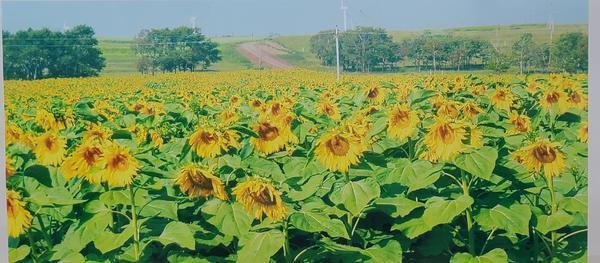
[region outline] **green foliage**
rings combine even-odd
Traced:
[[[570,33],[562,34],[554,45],[553,53],[554,57],[553,62],[556,67],[567,72],[577,72],[586,71],[588,67],[588,37],[584,33]]]
[[[135,39],[134,45],[136,53],[139,57],[138,64],[138,71],[145,73],[155,72],[159,70],[164,72],[183,71],[194,71],[199,65],[201,69],[206,69],[212,64],[221,60],[220,51],[217,47],[216,43],[207,38],[196,28],[183,27],[173,28],[142,30]]]
[[[90,26],[80,25],[63,32],[55,32],[46,28],[38,30],[31,29],[11,33],[3,30],[4,79],[34,79],[68,77],[80,77],[97,76],[106,64],[98,45],[98,41],[95,37],[95,32]]]

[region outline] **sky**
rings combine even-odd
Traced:
[[[192,25],[194,18],[198,27],[208,36],[289,35],[309,34],[343,25],[343,18],[340,0],[108,0],[0,0],[2,7],[2,22],[4,30],[13,31],[25,29],[46,27],[55,30],[60,30],[80,24],[87,24],[94,28],[98,36],[131,38],[144,28],[160,28]],[[414,30],[448,28],[481,25],[496,25],[538,23],[546,23],[551,20],[560,24],[588,23],[588,0],[345,0],[345,4],[348,8],[348,26],[375,26],[393,30]]]

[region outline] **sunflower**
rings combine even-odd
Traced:
[[[581,123],[578,134],[578,139],[583,143],[587,143],[588,141],[588,121]]]
[[[461,111],[464,117],[471,120],[475,119],[479,114],[483,111],[477,103],[469,101],[469,102],[464,103],[461,108]]]
[[[249,213],[254,213],[256,218],[262,220],[264,214],[268,218],[274,221],[278,221],[286,217],[287,210],[281,197],[281,193],[274,188],[273,185],[260,179],[253,178],[239,184],[232,190],[237,202],[241,203]]]
[[[364,149],[363,144],[359,138],[351,134],[333,130],[321,136],[322,137],[318,139],[315,151],[315,155],[320,162],[331,171],[339,171],[343,173],[346,173],[351,165],[355,165],[359,163],[359,158],[362,157]]]
[[[585,94],[583,92],[580,88],[572,89],[569,95],[568,94],[567,102],[570,107],[575,108],[580,110],[584,110],[588,103],[588,96]]]
[[[565,157],[561,151],[559,150],[560,144],[555,142],[551,142],[547,139],[541,139],[519,150],[513,154],[513,158],[525,166],[529,171],[539,173],[543,168],[545,177],[549,178],[559,175],[566,168]]]
[[[6,190],[7,209],[8,229],[8,235],[15,238],[17,237],[25,232],[31,225],[31,219],[32,217],[29,211],[26,209],[25,204],[21,199],[20,193],[10,190]]]
[[[39,137],[35,140],[35,144],[34,152],[39,164],[46,165],[58,165],[62,160],[65,153],[66,142],[64,138],[55,134],[54,132],[47,132]]]
[[[528,93],[533,94],[537,92],[539,87],[537,83],[535,82],[529,82],[527,85],[527,87],[525,89]]]
[[[179,186],[180,190],[191,198],[195,198],[200,196],[207,198],[211,195],[222,200],[228,200],[228,197],[223,185],[221,179],[212,174],[209,170],[199,167],[193,164],[183,167],[175,181],[175,183]]]
[[[254,137],[250,138],[250,143],[260,152],[266,155],[276,152],[282,149],[289,143],[297,143],[298,139],[291,131],[291,127],[275,122],[271,122],[268,120],[262,120],[257,123],[253,126],[253,130],[260,136],[258,138]]]
[[[83,136],[82,141],[86,142],[87,141],[94,140],[98,142],[102,142],[106,141],[112,136],[112,132],[109,128],[96,124],[91,124],[86,131]]]
[[[507,132],[508,135],[512,135],[516,134],[527,133],[531,131],[531,123],[530,119],[527,115],[523,115],[516,112],[517,111],[512,111],[509,116],[509,118],[508,123],[514,126],[515,127],[510,128]]]
[[[109,186],[117,187],[128,186],[133,182],[133,178],[135,177],[140,166],[137,160],[130,154],[129,149],[116,143],[111,143],[103,149],[103,155],[99,162],[103,168],[99,173],[102,180],[107,182]]]
[[[240,136],[235,131],[231,130],[225,130],[222,135],[224,144],[226,148],[232,148],[237,149],[241,148],[241,145],[239,141],[240,140]]]
[[[61,171],[66,179],[69,180],[74,177],[79,176],[86,176],[87,180],[98,185],[100,182],[99,178],[92,173],[89,172],[94,165],[98,164],[102,156],[102,151],[97,142],[89,141],[79,146],[72,155],[65,160],[61,167]]]
[[[557,88],[547,88],[542,94],[540,98],[540,103],[543,109],[548,110],[555,110],[559,113],[564,113],[567,109],[568,106],[567,101],[567,94],[563,91]]]
[[[341,116],[340,111],[337,105],[333,102],[329,100],[323,100],[317,104],[317,111],[321,113],[322,114],[326,115],[330,118],[334,120],[340,120]]]
[[[22,138],[24,134],[22,129],[17,126],[13,124],[8,124],[6,127],[5,135],[6,145],[10,145],[18,142]]]
[[[440,103],[438,107],[436,112],[437,116],[447,116],[453,118],[459,115],[459,106],[457,102],[452,100],[444,100],[444,101]]]
[[[512,106],[514,100],[514,96],[510,90],[506,88],[498,88],[492,93],[491,98],[492,105],[496,108],[496,109],[510,111],[510,107]]]
[[[399,105],[392,108],[389,112],[387,133],[389,137],[399,140],[403,140],[409,137],[412,137],[416,135],[418,131],[417,125],[419,124],[420,120],[416,112],[411,110],[407,105]]]
[[[204,158],[210,158],[218,156],[220,154],[223,147],[223,139],[220,133],[215,128],[209,127],[202,127],[197,129],[194,133],[190,135],[189,139],[189,143],[196,153],[200,156]]]
[[[9,177],[15,174],[16,173],[16,169],[13,164],[14,162],[11,158],[7,156],[6,159],[6,166],[5,170],[6,174],[6,177]]]
[[[36,115],[35,119],[36,123],[46,131],[54,129],[58,127],[57,124],[56,120],[53,114],[47,111],[42,109],[38,109],[36,113]]]
[[[396,90],[396,99],[400,102],[406,102],[410,94],[414,89],[413,87],[407,86],[403,86],[405,87],[401,87]]]
[[[427,148],[427,151],[421,157],[433,162],[438,161],[449,161],[466,147],[463,142],[466,136],[466,132],[463,126],[450,120],[448,117],[438,117],[433,125],[430,126],[428,131],[424,138],[424,142]]]
[[[475,125],[467,125],[467,126],[469,133],[469,137],[468,144],[474,147],[479,148],[483,146],[483,132]]]
[[[376,103],[382,103],[385,98],[386,91],[376,86],[365,89],[363,92],[369,102]]]
[[[226,126],[229,125],[233,124],[238,120],[238,116],[234,111],[230,110],[224,110],[219,114],[219,118],[220,118],[222,124]]]
[[[158,132],[154,131],[153,130],[150,134],[151,136],[151,140],[153,145],[157,148],[161,147],[162,146],[164,142],[162,137]]]

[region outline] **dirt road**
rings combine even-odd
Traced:
[[[293,65],[282,59],[277,56],[289,53],[285,48],[278,44],[272,41],[256,41],[254,42],[250,42],[242,43],[236,47],[238,51],[255,65],[259,67],[264,67],[278,69],[285,69],[294,67]]]

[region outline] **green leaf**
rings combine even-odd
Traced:
[[[411,200],[401,196],[396,197],[380,198],[375,201],[375,205],[382,211],[394,218],[399,217],[403,217],[407,215],[416,208],[424,206],[424,204]]]
[[[337,204],[343,204],[344,208],[355,216],[359,215],[366,206],[374,199],[380,196],[380,186],[371,178],[367,178],[362,180],[349,182],[340,189],[333,192],[330,196],[331,201]]]
[[[134,224],[129,224],[122,232],[117,234],[110,232],[101,232],[98,237],[94,240],[94,244],[96,248],[102,252],[103,254],[120,247],[132,237],[134,233]]]
[[[402,262],[402,248],[399,242],[393,240],[389,240],[386,245],[382,247],[378,245],[373,246],[366,249],[361,252],[364,254],[371,258],[364,262],[385,263],[391,263]]]
[[[21,260],[28,256],[31,250],[29,246],[25,245],[23,245],[17,248],[10,248],[9,251],[9,262],[16,262]]]
[[[400,182],[404,184],[409,187],[408,193],[424,188],[428,187],[435,183],[439,178],[441,174],[441,166],[433,166],[430,162],[422,160],[418,160],[401,167],[401,173]]]
[[[140,215],[146,217],[157,216],[175,220],[178,220],[177,208],[177,204],[175,201],[159,200],[154,199],[150,201],[140,210]]]
[[[306,183],[299,188],[302,188],[298,191],[291,191],[287,194],[287,198],[288,197],[295,201],[301,201],[306,199],[315,194],[320,188],[326,175],[327,174],[321,173],[323,174],[318,174],[310,177]]]
[[[474,200],[469,196],[462,195],[458,198],[454,200],[448,201],[443,199],[439,197],[433,197],[428,200],[426,204],[426,208],[424,213],[422,217],[424,222],[431,228],[437,225],[442,224],[450,223],[453,219],[473,204]]]
[[[258,233],[254,232],[250,232],[240,239],[239,245],[242,247],[238,251],[238,256],[236,262],[269,262],[270,258],[275,254],[283,247],[284,237],[283,232],[276,230],[272,230],[270,231]]]
[[[573,197],[567,197],[560,200],[558,206],[566,211],[570,212],[587,213],[588,209],[588,198],[587,194],[580,194]]]
[[[490,180],[493,170],[494,170],[496,161],[498,157],[498,153],[496,149],[489,147],[485,147],[468,153],[464,153],[457,156],[454,160],[454,164],[461,169],[473,175],[481,178],[486,180]]]
[[[34,165],[27,167],[24,171],[24,175],[33,178],[43,185],[48,187],[52,187],[52,181],[49,169],[45,166],[41,165]]]
[[[324,231],[332,237],[341,237],[349,239],[347,231],[343,223],[339,220],[335,219],[331,219],[326,215],[322,213],[309,212],[305,211],[300,211],[292,214],[289,219],[291,224],[297,228],[304,231],[309,232],[319,232]]]
[[[493,209],[482,209],[479,214],[475,216],[475,219],[481,226],[491,230],[495,228],[504,230],[510,233],[515,233],[529,236],[529,223],[531,216],[531,209],[526,205],[515,204],[510,207],[510,209],[500,205],[496,205]]]
[[[450,263],[504,263],[508,262],[508,256],[505,251],[499,248],[496,248],[481,256],[474,256],[470,254],[466,253],[460,253],[456,254],[451,258]]]
[[[224,234],[240,237],[248,232],[252,223],[252,219],[240,204],[236,203],[231,204],[217,199],[212,200],[207,202],[202,209],[203,212],[212,216],[206,220],[218,229]]]
[[[48,189],[38,188],[38,190],[32,193],[28,200],[38,205],[43,206],[52,206],[56,205],[61,206],[72,205],[82,203],[86,201],[84,200],[76,199],[72,197],[70,192],[66,188],[62,187],[53,187],[55,188]]]
[[[559,210],[551,215],[541,215],[537,217],[537,224],[536,229],[543,234],[545,234],[552,231],[557,230],[568,225],[573,220],[572,216],[562,210]]]
[[[386,117],[382,117],[378,119],[377,119],[374,124],[372,129],[368,132],[367,137],[369,137],[369,138],[382,132],[386,129],[388,121]]]
[[[234,130],[246,135],[257,138],[260,137],[255,131],[247,127],[237,125],[235,126],[230,127],[230,129]]]
[[[158,239],[162,244],[167,245],[173,243],[177,243],[180,247],[187,248],[193,251],[195,248],[195,241],[194,236],[195,232],[193,228],[186,224],[178,221],[173,221],[166,225],[166,226],[162,233]]]
[[[413,239],[431,230],[432,228],[431,226],[427,225],[423,219],[424,218],[415,218],[399,224],[394,224],[391,228],[391,230],[398,230],[404,233],[408,238]]]

